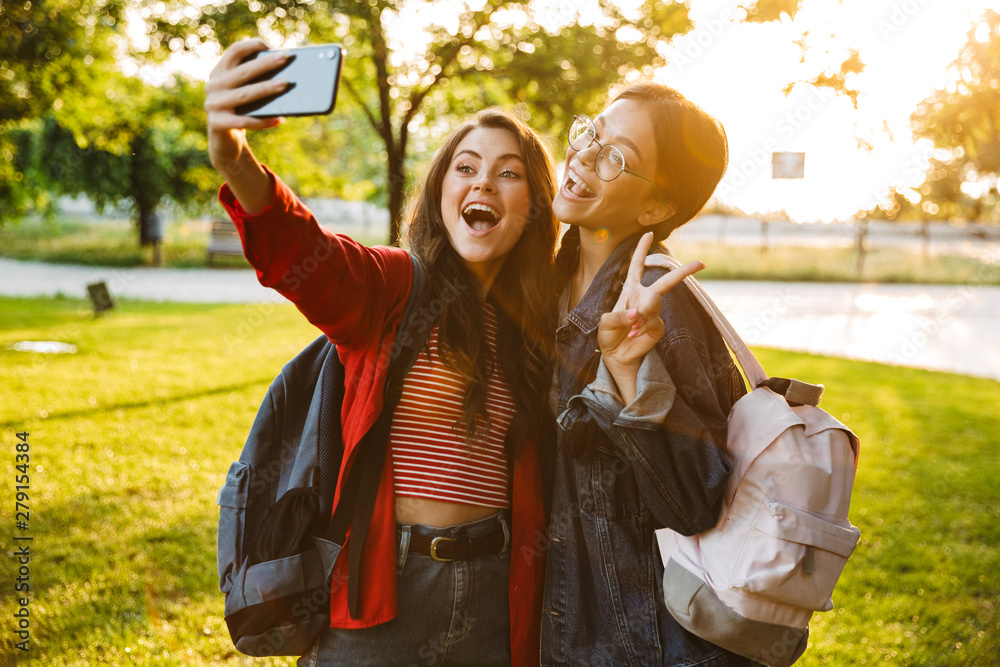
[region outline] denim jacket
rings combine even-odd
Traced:
[[[738,665],[753,664],[687,632],[667,613],[661,594],[663,567],[653,539],[653,530],[665,526],[684,534],[693,534],[715,526],[730,465],[724,453],[729,408],[747,390],[719,333],[686,287],[678,285],[664,297],[660,314],[666,325],[665,335],[643,361],[637,377],[637,397],[628,405],[623,405],[614,382],[602,361],[595,380],[585,387],[581,372],[597,346],[597,333],[604,297],[620,261],[633,245],[625,242],[605,262],[585,295],[557,328],[558,365],[554,373],[553,404],[559,421],[542,625],[542,665]],[[642,283],[653,283],[664,271],[647,269]]]

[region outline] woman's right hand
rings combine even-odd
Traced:
[[[611,311],[601,316],[598,332],[598,344],[606,367],[615,381],[625,404],[629,403],[635,398],[637,374],[643,359],[665,333],[665,324],[660,316],[662,297],[688,276],[706,267],[703,262],[690,262],[675,270],[670,271],[648,286],[642,284],[645,258],[653,241],[653,234],[648,232],[641,237],[634,252],[618,301]]]
[[[281,124],[281,118],[262,119],[236,114],[235,107],[285,90],[287,83],[278,78],[245,86],[248,81],[279,66],[288,59],[287,53],[262,56],[245,63],[240,62],[246,57],[256,52],[268,50],[269,46],[261,39],[248,39],[236,43],[224,52],[220,60],[211,72],[206,87],[205,109],[207,117],[209,154],[212,165],[229,179],[233,167],[246,149],[245,129],[267,129]]]

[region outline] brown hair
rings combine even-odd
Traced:
[[[609,104],[622,100],[633,100],[645,108],[653,122],[658,157],[654,180],[669,203],[673,205],[675,212],[670,218],[652,228],[656,241],[662,241],[675,229],[691,220],[708,201],[728,167],[728,140],[723,126],[719,121],[675,90],[659,83],[648,81],[630,85],[616,94]]]
[[[406,244],[426,267],[431,294],[451,293],[456,298],[446,299],[438,321],[438,339],[442,362],[460,374],[468,383],[459,428],[463,428],[468,442],[482,441],[490,426],[486,406],[488,379],[497,363],[514,397],[517,412],[507,434],[507,455],[511,461],[516,447],[533,433],[545,428],[550,420],[547,393],[551,378],[552,338],[554,327],[552,263],[558,226],[551,207],[556,188],[552,157],[539,136],[518,118],[498,108],[481,111],[454,131],[435,154],[422,185],[411,202],[407,217]],[[483,325],[483,312],[475,277],[468,271],[450,243],[441,210],[442,185],[456,148],[469,132],[477,128],[508,130],[517,140],[524,161],[531,197],[527,223],[518,242],[507,256],[487,298],[495,305],[498,314],[497,359],[491,358]]]

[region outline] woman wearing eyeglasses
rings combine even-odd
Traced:
[[[703,266],[695,262],[678,271],[642,270],[643,258],[703,207],[724,173],[728,159],[727,139],[720,123],[670,88],[645,82],[625,89],[593,120],[577,115],[570,129],[564,179],[552,204],[557,217],[570,225],[557,258],[562,287],[557,343],[558,358],[551,398],[559,424],[542,625],[542,665],[742,665],[751,663],[687,632],[668,614],[661,597],[663,566],[652,539],[655,528],[667,527],[684,534],[698,533],[715,525],[730,466],[724,454],[729,408],[747,390],[717,330],[679,279]]]

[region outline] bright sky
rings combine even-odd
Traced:
[[[947,66],[955,60],[972,24],[986,8],[1000,9],[997,0],[845,0],[840,4],[827,0],[805,0],[795,20],[761,25],[738,23],[738,0],[690,0],[694,30],[673,40],[666,54],[670,64],[657,73],[661,80],[686,94],[722,120],[730,141],[731,165],[716,195],[723,202],[750,211],[786,210],[796,221],[842,220],[882,199],[892,185],[913,186],[921,184],[927,161],[934,153],[929,143],[913,143],[909,117],[922,99],[948,83]],[[847,47],[859,50],[865,70],[853,83],[861,92],[856,113],[849,99],[808,85],[798,85],[787,98],[781,91],[788,82],[813,78],[825,63],[838,64],[848,56]],[[805,151],[805,177],[800,180],[771,179],[770,151]],[[807,44],[814,48],[802,64],[800,48],[794,43],[808,29]],[[871,150],[859,147],[857,137],[871,144]]]
[[[973,22],[988,8],[1000,10],[999,0],[804,0],[795,20],[758,24],[742,24],[739,6],[751,0],[688,0],[694,29],[673,39],[663,50],[669,64],[655,73],[661,81],[676,88],[722,120],[730,141],[731,165],[716,194],[720,202],[751,212],[786,211],[795,221],[843,220],[883,199],[891,186],[919,186],[933,149],[928,142],[913,143],[909,118],[920,101],[949,82],[946,68],[955,59]],[[847,48],[858,50],[865,69],[852,83],[860,92],[857,112],[849,99],[829,91],[799,83],[787,97],[782,90],[789,82],[812,79],[824,68],[836,69],[848,55]],[[454,0],[440,0],[435,3],[409,2],[410,10],[386,27],[407,46],[419,50],[420,39],[414,25],[434,21],[447,25],[447,16],[455,16]],[[804,179],[772,180],[770,164],[772,151],[805,152]],[[540,0],[558,17],[578,8],[585,17],[593,0]],[[205,78],[218,55],[213,53],[206,61],[187,60],[179,67]],[[619,0],[625,10],[641,5],[640,0]],[[804,35],[809,48],[804,61],[798,44]]]

